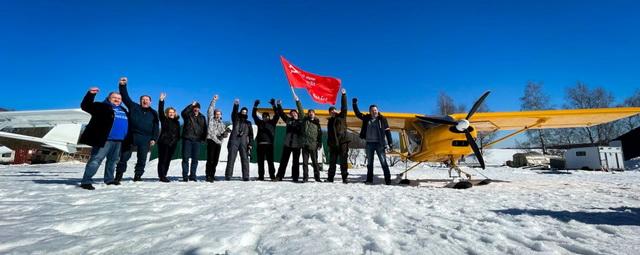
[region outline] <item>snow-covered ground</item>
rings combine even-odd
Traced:
[[[66,163],[47,165],[0,166],[0,254],[213,254],[218,253],[241,254],[522,254],[638,254],[640,247],[640,172],[632,171],[611,173],[578,171],[563,173],[534,171],[502,167],[488,169],[481,172],[498,182],[465,190],[443,189],[444,182],[425,181],[419,186],[380,185],[381,170],[376,168],[376,185],[366,185],[356,182],[364,180],[365,169],[350,170],[351,184],[334,183],[248,182],[235,181],[161,183],[156,181],[155,162],[148,164],[144,182],[131,182],[132,171],[127,172],[125,182],[120,187],[101,184],[102,167],[97,176],[96,191],[87,191],[77,187],[85,165],[81,163]],[[408,175],[413,179],[441,179],[447,176],[447,169],[424,166]],[[175,180],[180,174],[180,161],[173,161],[170,171]],[[220,163],[217,173],[219,179],[224,171],[225,163]],[[252,177],[257,176],[257,165],[251,164]],[[200,162],[199,174],[204,175],[204,162]],[[403,169],[403,165],[392,170],[397,173]],[[241,173],[236,164],[236,177]],[[470,170],[478,178],[478,172]]]

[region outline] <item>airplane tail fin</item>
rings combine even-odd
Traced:
[[[43,143],[50,146],[63,151],[70,153],[76,152],[76,147],[73,145],[77,144],[80,135],[81,129],[81,124],[60,124],[52,128],[43,138]]]

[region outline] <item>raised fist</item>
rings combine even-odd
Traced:
[[[275,105],[276,102],[275,99],[271,98],[269,102],[271,105]]]
[[[346,94],[346,89],[342,88],[344,89],[341,90],[342,94]]]
[[[126,86],[128,81],[127,77],[121,77],[119,81],[119,85],[121,85]]]
[[[352,100],[353,105],[354,104],[357,104],[358,103],[358,99],[354,97]]]
[[[279,99],[275,102],[279,105],[281,105],[281,100]]]
[[[239,104],[240,100],[236,98],[234,101],[234,104],[237,105]]]
[[[213,96],[213,100],[216,101],[217,101],[219,97],[218,96],[217,94]]]
[[[160,101],[164,101],[164,100],[166,97],[166,93],[162,92],[159,97]]]
[[[89,90],[90,93],[93,94],[97,94],[99,92],[99,88],[97,87],[91,87]]]
[[[260,100],[255,100],[254,103],[254,107],[256,107],[260,104]]]

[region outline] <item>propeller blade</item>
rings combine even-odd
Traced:
[[[490,91],[486,91],[474,104],[472,108],[470,110],[466,118],[464,118],[468,120],[478,109],[482,104],[485,99],[490,93]]]
[[[465,130],[465,135],[469,144],[471,147],[475,155],[479,162],[482,169],[485,169],[485,165],[484,160],[478,146],[475,141],[475,140],[470,133],[470,131],[469,130]]]
[[[445,119],[431,117],[425,116],[416,116],[419,120],[428,122],[433,123],[439,124],[450,125],[454,126],[458,124],[457,122]]]

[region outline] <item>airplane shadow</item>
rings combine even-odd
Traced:
[[[584,211],[570,212],[572,211],[556,211],[540,209],[517,209],[491,210],[499,214],[515,215],[548,216],[564,222],[568,222],[572,220],[588,224],[598,224],[618,226],[640,226],[640,208],[624,207],[619,207],[615,208],[608,208],[609,211],[590,212]]]

